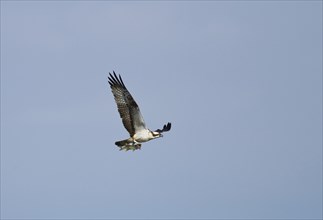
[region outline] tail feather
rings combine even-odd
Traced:
[[[128,139],[124,139],[126,140],[123,140],[115,142],[115,146],[116,145],[119,147],[121,147],[127,144],[128,143]]]
[[[124,151],[133,150],[137,150],[141,148],[141,144],[137,143],[135,144],[132,140],[132,139],[128,138],[130,139],[127,139],[115,142],[115,143],[120,149],[121,150],[126,150]]]

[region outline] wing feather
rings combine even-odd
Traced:
[[[154,131],[157,132],[161,133],[169,131],[171,128],[171,124],[169,121],[166,126],[165,124],[163,127],[163,129],[158,129]]]
[[[110,86],[121,118],[124,126],[131,136],[132,136],[138,131],[142,129],[146,129],[146,126],[143,118],[140,111],[139,107],[127,89],[120,75],[119,74],[119,78],[113,70],[113,75],[109,72],[110,77],[108,77]]]

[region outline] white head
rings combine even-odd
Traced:
[[[150,131],[150,135],[151,134],[153,139],[161,137],[163,137],[163,135],[159,132],[154,131]]]

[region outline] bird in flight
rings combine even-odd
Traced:
[[[118,110],[124,126],[129,133],[131,138],[115,142],[116,145],[122,150],[136,150],[141,149],[141,144],[156,138],[163,137],[162,133],[171,130],[171,123],[168,122],[163,128],[152,131],[147,128],[142,115],[140,111],[139,107],[126,87],[120,75],[118,77],[113,70],[113,74],[109,73],[108,81],[110,85]]]

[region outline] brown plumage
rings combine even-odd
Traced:
[[[113,70],[113,76],[110,72],[109,83],[116,103],[118,108],[118,110],[124,126],[127,130],[129,133],[132,137],[135,133],[136,128],[145,128],[145,124],[139,108],[137,104],[127,89],[122,80],[121,76],[117,77],[116,73]],[[140,120],[134,120],[135,115]]]
[[[163,129],[158,129],[154,131],[147,129],[139,108],[137,104],[126,87],[120,75],[118,77],[113,70],[113,74],[109,73],[109,78],[108,76],[110,86],[121,118],[124,126],[129,133],[131,138],[115,142],[116,145],[122,150],[130,150],[128,149],[136,150],[141,148],[141,143],[163,136],[161,133],[171,130],[171,123],[164,125]]]

